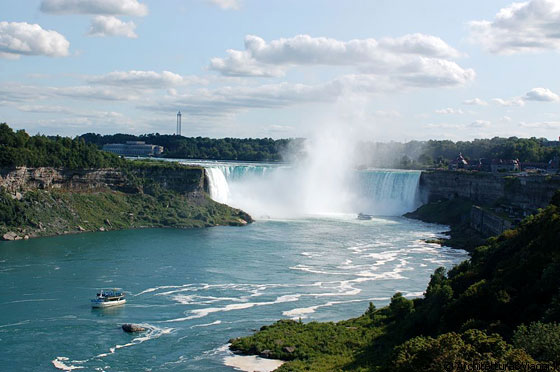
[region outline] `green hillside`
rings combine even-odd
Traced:
[[[232,349],[242,353],[257,354],[289,361],[279,371],[462,371],[470,368],[492,368],[505,364],[510,371],[533,370],[555,370],[551,366],[560,363],[560,224],[560,193],[556,193],[549,207],[529,217],[517,228],[491,239],[473,252],[471,259],[460,264],[447,273],[443,268],[436,269],[422,299],[408,300],[398,293],[393,296],[389,306],[377,310],[372,304],[362,317],[336,323],[304,323],[288,320],[284,320],[263,328],[252,336],[232,340]]]

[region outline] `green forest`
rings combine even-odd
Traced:
[[[138,136],[126,134],[104,135],[88,133],[72,139],[67,137],[38,135],[30,136],[23,130],[14,131],[4,122],[0,127],[0,166],[50,166],[76,168],[109,167],[122,165],[118,157],[98,150],[106,143],[123,143],[127,141],[140,141],[165,147],[164,157],[171,158],[247,161],[277,161],[288,160],[287,155],[302,155],[304,139],[243,139],[229,138],[215,139],[203,137],[192,138],[172,135],[148,134]],[[413,141],[405,143],[392,142],[386,143],[362,142],[356,147],[357,157],[366,166],[391,167],[402,168],[427,167],[447,164],[461,153],[468,159],[518,159],[522,162],[546,163],[552,159],[560,156],[560,145],[543,139],[510,137],[506,138],[495,137],[491,139],[481,139],[455,142],[447,140]]]
[[[150,144],[159,145],[165,148],[164,157],[170,158],[224,160],[253,161],[281,161],[283,153],[291,146],[300,142],[302,140],[286,139],[275,140],[270,138],[256,139],[245,139],[229,138],[215,139],[204,137],[187,137],[172,135],[148,134],[138,136],[127,134],[103,135],[88,133],[79,137],[88,143],[96,145],[101,148],[104,144],[115,143],[124,143],[128,141],[144,141]]]
[[[66,137],[49,137],[42,135],[29,136],[24,130],[13,131],[6,123],[0,123],[0,166],[5,167],[27,166],[32,167],[64,167],[72,169],[85,168],[99,168],[116,167],[124,165],[124,160],[112,154],[98,150],[97,146],[88,143],[80,138],[73,139]]]
[[[476,139],[472,141],[461,141],[455,142],[447,140],[433,140],[427,141],[424,145],[423,153],[419,159],[421,162],[428,163],[435,160],[448,160],[456,158],[460,152],[468,159],[478,159],[482,158],[493,159],[518,159],[522,162],[547,162],[556,156],[560,156],[560,145],[554,142],[551,143],[545,139],[529,138],[519,138],[515,137],[505,138],[495,137],[491,139]]]
[[[461,153],[468,159],[518,159],[523,162],[536,162],[545,163],[557,156],[560,156],[560,146],[545,139],[512,137],[506,138],[495,137],[491,139],[476,139],[472,141],[461,141],[455,142],[447,140],[412,141],[404,143],[395,142],[383,143],[368,141],[361,142],[356,146],[357,157],[367,166],[396,167],[405,167],[443,165],[454,159]],[[79,136],[88,143],[95,144],[100,148],[106,143],[123,143],[127,141],[140,141],[165,147],[164,157],[173,158],[250,161],[277,161],[286,160],[286,154],[302,154],[304,138],[275,140],[270,138],[256,139],[248,138],[244,139],[230,138],[215,139],[204,137],[187,137],[171,135],[147,134],[138,136],[127,134],[104,135],[89,133]]]
[[[467,160],[490,159],[500,159],[504,160],[517,159],[522,162],[547,163],[556,157],[560,156],[560,143],[551,141],[541,138],[525,138],[511,137],[507,138],[495,137],[490,139],[477,139],[470,141],[461,141],[455,142],[447,140],[411,141],[405,143],[393,142],[384,143],[365,141],[358,144],[357,149],[357,158],[362,160],[365,166],[404,168],[421,168],[446,165],[461,153]]]
[[[515,230],[508,230],[499,236],[491,238],[473,251],[472,257],[447,272],[443,267],[435,271],[422,298],[410,300],[397,293],[392,298],[388,306],[378,309],[371,303],[365,314],[357,318],[335,323],[305,323],[291,320],[282,320],[270,326],[264,326],[255,335],[232,340],[231,349],[244,353],[264,355],[289,361],[278,371],[388,371],[405,372],[422,371],[441,372],[479,370],[503,370],[516,371],[539,370],[555,371],[560,367],[560,252],[560,191],[548,207],[536,214],[528,217]]]

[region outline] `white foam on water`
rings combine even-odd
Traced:
[[[193,285],[191,284],[185,284],[187,285],[175,286],[171,285],[161,286],[149,288],[140,292],[140,293],[133,295],[135,296],[139,296],[144,294],[153,292],[158,291],[162,289],[180,288],[185,287],[189,287]]]
[[[419,291],[417,292],[408,292],[403,295],[404,297],[411,298],[417,298],[425,296],[423,291]]]
[[[307,257],[313,258],[314,257],[322,257],[323,255],[322,253],[316,252],[301,252],[300,255]]]
[[[130,342],[122,345],[118,344],[113,347],[110,347],[108,353],[102,353],[95,356],[94,358],[103,358],[107,356],[116,352],[116,350],[137,345],[150,340],[155,339],[170,333],[175,329],[171,328],[160,328],[149,324],[142,323],[138,324],[138,325],[148,330],[141,336],[135,338]]]
[[[54,367],[57,369],[65,371],[71,371],[77,369],[82,369],[85,367],[81,366],[77,366],[70,364],[66,364],[69,360],[69,358],[65,357],[56,357],[55,359],[51,361]]]
[[[325,307],[329,307],[340,304],[349,303],[360,302],[364,300],[357,300],[339,301],[330,301],[324,304],[315,305],[313,306],[301,308],[296,308],[291,310],[285,311],[282,314],[293,319],[303,318],[307,318],[307,315],[316,312],[317,309]]]
[[[362,290],[354,287],[350,284],[351,280],[345,280],[347,281],[331,282],[328,284],[338,283],[338,286],[332,287],[325,287],[331,289],[337,289],[338,292],[314,293],[308,294],[302,294],[305,296],[309,296],[318,298],[319,297],[326,297],[347,296],[351,296],[359,294]]]
[[[265,306],[272,305],[280,303],[291,302],[297,301],[301,296],[300,294],[296,294],[292,295],[285,295],[278,297],[275,301],[261,302],[253,302],[234,304],[230,304],[223,307],[206,308],[200,309],[190,310],[191,315],[184,317],[162,321],[162,323],[179,322],[206,317],[210,314],[218,312],[226,312],[246,309],[258,306]]]
[[[172,300],[184,305],[201,305],[219,302],[229,301],[234,302],[242,302],[247,301],[247,297],[236,298],[234,297],[218,297],[210,296],[188,295],[172,295]]]
[[[49,298],[45,299],[35,299],[17,300],[11,301],[2,303],[2,305],[9,304],[19,303],[32,302],[38,302],[51,301],[55,301],[58,299],[52,298]]]
[[[218,325],[222,323],[222,321],[221,320],[217,320],[211,323],[202,324],[196,325],[191,326],[190,328],[207,327],[215,325]]]
[[[0,325],[0,328],[2,328],[14,326],[22,325],[30,323],[30,320],[25,320],[23,321],[22,321],[14,323],[4,325]]]
[[[299,264],[299,265],[289,267],[289,269],[293,270],[297,270],[316,274],[335,275],[346,275],[346,273],[334,272],[329,272],[312,268],[308,266]]]

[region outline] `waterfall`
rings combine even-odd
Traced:
[[[377,215],[401,215],[415,209],[420,205],[418,194],[418,186],[421,172],[417,171],[387,170],[370,170],[368,171],[360,171],[358,175],[358,184],[360,199],[360,205],[362,205],[365,213]]]
[[[229,186],[223,171],[219,168],[214,167],[210,167],[206,169],[206,173],[208,178],[209,184],[209,192],[212,199],[220,203],[227,203],[229,198]]]
[[[328,182],[334,177],[325,175],[317,178],[317,174],[307,172],[303,169],[289,166],[245,164],[220,164],[207,167],[210,195],[216,201],[246,210],[256,218],[265,216],[284,217],[291,217],[309,214],[340,213],[349,213],[354,214],[360,212],[374,215],[397,216],[413,210],[419,206],[417,191],[419,182],[420,172],[416,171],[388,170],[366,170],[349,172],[350,176],[343,182]]]

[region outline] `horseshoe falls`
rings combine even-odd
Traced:
[[[420,205],[418,195],[419,171],[388,170],[359,170],[348,172],[341,181],[331,174],[319,175],[314,178],[302,168],[296,166],[239,164],[230,163],[206,166],[210,195],[215,200],[247,211],[257,218],[267,217],[280,218],[320,215],[352,214],[363,213],[379,216],[398,216],[415,209]]]

